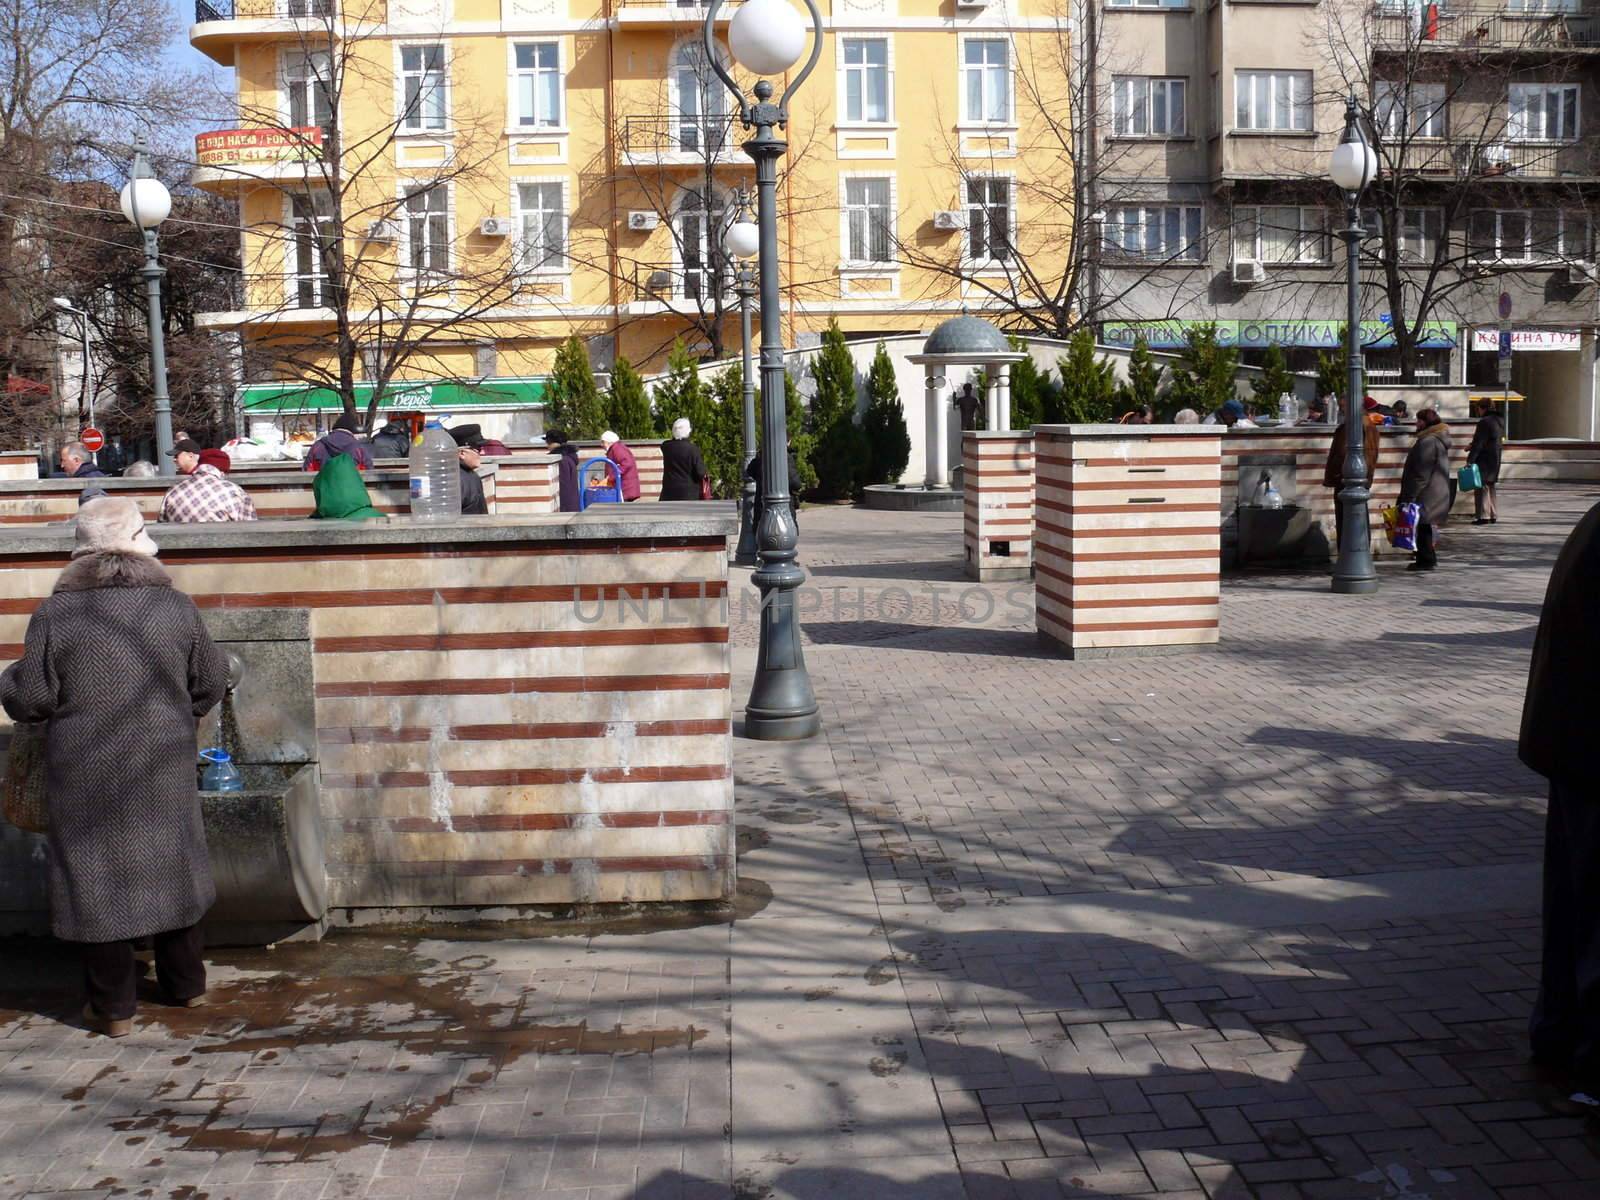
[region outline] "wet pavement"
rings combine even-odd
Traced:
[[[1334,598],[1321,577],[1289,571],[1226,580],[1222,647],[1202,654],[1068,663],[1037,648],[1024,585],[970,586],[959,575],[959,515],[806,510],[808,656],[827,734],[800,746],[736,743],[742,883],[735,913],[338,932],[321,944],[213,953],[213,1006],[189,1011],[143,1002],[134,1036],[113,1043],[78,1027],[75,960],[50,942],[0,943],[0,1196],[303,1197],[823,1198],[909,1200],[1114,1196],[1441,1199],[1600,1196],[1596,1128],[1558,1111],[1526,1063],[1523,1035],[1537,968],[1541,785],[1513,755],[1525,665],[1549,565],[1563,535],[1600,492],[1572,486],[1512,490],[1499,526],[1449,528],[1437,574],[1418,579],[1387,563],[1379,596]],[[734,600],[737,703],[753,666],[753,611]]]

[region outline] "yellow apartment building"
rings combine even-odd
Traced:
[[[622,354],[645,372],[660,366],[676,337],[709,358],[738,352],[738,306],[719,236],[737,188],[754,184],[732,98],[704,61],[702,7],[666,0],[198,0],[191,44],[237,73],[238,127],[197,138],[195,183],[238,197],[246,278],[244,310],[208,316],[211,327],[240,329],[255,381],[340,380],[337,346],[348,345],[345,380],[523,380],[535,392],[561,341],[578,333],[600,369]],[[1070,22],[1046,0],[823,0],[824,44],[816,71],[794,96],[778,196],[787,343],[805,345],[835,318],[853,338],[925,330],[958,311],[1009,308],[1025,262],[1031,279],[1060,274],[1070,238],[1070,147],[1064,138]],[[733,2],[717,14],[723,54]]]

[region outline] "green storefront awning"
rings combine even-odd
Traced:
[[[379,406],[381,412],[406,410],[455,413],[486,412],[543,407],[547,379],[505,378],[472,383],[423,381],[395,381],[385,387]],[[332,389],[303,384],[277,383],[248,385],[240,389],[239,404],[245,412],[258,415],[339,412],[342,407],[337,393]],[[374,391],[371,383],[359,383],[354,387],[358,409],[365,411]]]

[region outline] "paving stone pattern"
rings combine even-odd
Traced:
[[[186,1012],[143,1002],[135,1035],[114,1043],[81,1030],[73,956],[46,942],[0,943],[0,1197],[560,1197],[566,1200],[972,1200],[1112,1196],[1444,1200],[1600,1197],[1597,1127],[1561,1112],[1526,1063],[1523,1034],[1537,970],[1540,786],[1513,756],[1525,663],[1551,558],[1594,490],[1554,486],[1509,492],[1499,527],[1451,526],[1436,575],[1416,577],[1386,563],[1379,596],[1335,598],[1315,574],[1258,574],[1225,581],[1221,647],[1179,656],[1067,662],[1037,647],[1025,585],[972,586],[960,577],[960,516],[806,510],[802,562],[812,573],[806,651],[826,720],[825,740],[788,746],[737,743],[742,884],[735,919],[655,915],[604,927],[577,921],[339,933],[321,945],[213,953],[214,1007]],[[754,646],[754,611],[732,597],[741,702]]]

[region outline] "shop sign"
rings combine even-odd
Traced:
[[[196,134],[196,161],[201,167],[232,166],[309,161],[320,159],[322,152],[323,130],[316,126],[291,129],[238,129]]]
[[[1577,331],[1563,330],[1512,330],[1510,334],[1512,352],[1555,351],[1576,352],[1580,349],[1581,336]],[[1495,328],[1478,328],[1473,330],[1471,350],[1483,352],[1497,352],[1499,336]]]
[[[1343,345],[1340,333],[1344,322],[1333,320],[1262,320],[1220,320],[1213,322],[1221,345],[1242,348],[1263,348],[1274,345],[1335,350]],[[1205,323],[1170,319],[1144,322],[1108,322],[1103,326],[1103,344],[1131,348],[1136,335],[1143,334],[1152,349],[1182,349],[1186,344],[1186,330],[1192,326]],[[1456,343],[1456,323],[1439,321],[1424,323],[1419,333],[1418,346],[1427,349],[1453,348]],[[1383,321],[1364,321],[1361,325],[1362,344],[1365,349],[1380,349],[1394,346],[1393,325]]]

